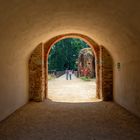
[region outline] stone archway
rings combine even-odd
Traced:
[[[47,63],[49,53],[52,46],[59,41],[66,38],[79,38],[86,42],[92,49],[95,56],[96,70],[96,79],[97,77],[96,83],[97,87],[96,90],[96,94],[97,98],[105,100],[112,100],[113,96],[113,61],[111,56],[107,50],[102,46],[100,46],[90,38],[87,36],[80,34],[73,33],[71,34],[67,34],[59,35],[53,38],[52,38],[43,44],[44,43],[40,43],[35,49],[32,53],[29,62],[29,87],[30,99],[36,101],[43,101],[43,99],[47,98],[48,86],[47,78],[48,74],[48,61]]]

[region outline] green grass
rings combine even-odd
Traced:
[[[55,76],[50,74],[48,74],[48,80],[52,80],[55,79]]]
[[[82,79],[84,81],[91,81],[90,78],[86,77],[80,77],[80,79]]]

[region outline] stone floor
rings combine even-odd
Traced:
[[[0,123],[0,140],[140,140],[140,119],[136,117],[130,113],[120,106],[112,102],[105,102],[98,100],[98,102],[93,102],[96,100],[92,100],[92,102],[83,102],[83,98],[81,102],[72,102],[69,100],[70,102],[52,101],[53,98],[43,101],[45,102],[31,102],[21,108],[14,113],[6,119]],[[66,82],[71,82],[70,80]],[[71,92],[72,94],[72,89]]]

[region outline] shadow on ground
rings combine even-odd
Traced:
[[[43,102],[31,102],[26,105],[14,113],[9,117],[0,123],[0,140],[126,140],[124,139],[131,140],[140,140],[140,120],[136,117],[118,105],[112,102],[107,102],[99,101],[101,102],[79,103],[66,103],[54,102],[50,100],[46,100]]]

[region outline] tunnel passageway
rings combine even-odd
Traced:
[[[59,6],[57,0],[1,0],[0,7],[0,140],[140,140],[140,51],[140,0],[63,0],[59,0]],[[58,71],[64,71],[67,69],[49,69],[49,54],[54,45],[60,41],[69,38],[81,39],[90,46],[94,54],[95,58],[96,92],[97,97],[102,99],[102,101],[96,101],[85,86],[91,82],[84,84],[75,78],[71,81],[67,81],[63,78],[64,85],[59,80],[48,82],[48,78],[49,70]],[[79,69],[69,68],[78,71]],[[82,92],[78,89],[82,87]],[[80,82],[78,86],[76,81]],[[54,56],[58,56],[58,52]],[[76,84],[72,84],[75,80]],[[94,95],[94,88],[92,92]],[[65,51],[59,51],[62,53]]]
[[[65,74],[60,77],[53,80],[48,81],[48,98],[52,100],[52,101],[61,102],[92,102],[101,101],[98,99],[96,99],[96,83],[95,79],[91,79],[91,81],[84,81],[79,78],[76,78],[74,74],[72,76],[72,80],[66,80],[66,76]]]

